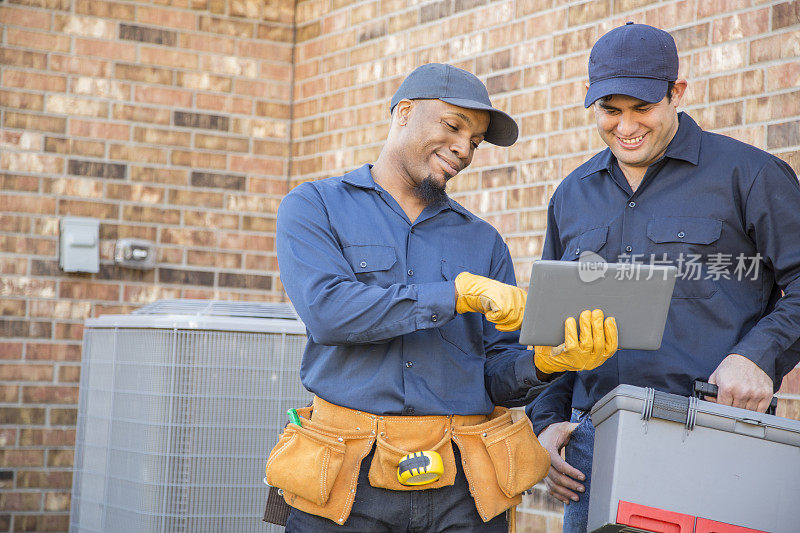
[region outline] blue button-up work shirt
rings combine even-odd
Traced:
[[[516,405],[528,402],[538,391],[532,353],[518,344],[518,333],[501,333],[479,313],[455,314],[455,276],[464,270],[515,285],[514,273],[508,248],[495,229],[453,201],[426,207],[413,224],[394,198],[374,182],[368,165],[338,177],[302,184],[289,193],[279,206],[277,225],[277,251],[282,282],[289,297],[307,327],[308,341],[301,365],[301,381],[307,389],[334,404],[378,414],[437,415],[491,413],[495,404]]]
[[[576,260],[584,250],[597,253],[609,262],[638,262],[675,265],[680,268],[660,349],[653,351],[621,350],[598,369],[568,374],[539,396],[529,410],[537,433],[551,423],[569,420],[569,406],[585,410],[620,383],[631,384],[688,396],[695,378],[707,380],[722,360],[733,352],[751,359],[773,379],[777,390],[783,376],[800,361],[800,187],[792,169],[783,161],[763,151],[724,136],[702,131],[686,113],[679,113],[680,126],[662,158],[649,167],[638,189],[633,193],[609,148],[598,154],[566,177],[550,200],[543,259]]]

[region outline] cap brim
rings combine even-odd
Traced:
[[[519,133],[518,125],[511,116],[497,109],[483,103],[472,100],[456,98],[440,98],[440,100],[453,105],[469,109],[484,110],[490,112],[490,123],[484,138],[485,141],[495,145],[505,147],[513,145],[517,140]]]
[[[586,95],[584,104],[587,109],[597,100],[604,97],[616,94],[626,95],[650,103],[655,103],[661,101],[666,95],[667,88],[669,82],[665,80],[649,78],[626,77],[626,78],[619,77],[596,81],[591,83]]]

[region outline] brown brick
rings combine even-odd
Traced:
[[[69,36],[61,34],[55,34],[27,31],[14,28],[8,28],[6,32],[8,45],[18,46],[30,49],[35,49],[49,51],[69,52],[70,42]]]
[[[8,128],[12,128],[60,133],[64,132],[66,128],[66,119],[64,118],[43,115],[9,112],[4,113],[4,121],[3,125]]]
[[[7,403],[18,403],[20,386],[16,385],[0,385],[0,402]]]
[[[0,420],[2,420],[4,425],[43,425],[45,422],[45,409],[33,407],[0,407]],[[0,450],[0,465],[8,465],[7,461],[9,450]],[[30,457],[35,457],[36,453],[42,453],[30,449],[30,451],[21,452]],[[23,459],[18,460],[30,461],[32,459]],[[42,464],[39,461],[38,465]]]
[[[166,125],[170,123],[171,117],[169,109],[140,106],[118,104],[114,104],[112,114],[115,119],[133,122],[145,122]]]
[[[159,283],[176,284],[193,285],[214,286],[214,273],[212,272],[193,270],[183,270],[164,268],[159,268],[158,273]]]
[[[569,26],[574,26],[583,25],[601,19],[608,17],[611,13],[611,2],[608,0],[603,0],[584,3],[568,7],[568,22]]]
[[[682,29],[670,31],[670,32],[676,43],[677,48],[679,52],[684,52],[705,46],[709,43],[709,33],[710,23],[703,23],[690,26]]]
[[[0,20],[3,20],[6,24],[10,22],[13,25],[44,30],[50,30],[50,14],[44,11],[24,9],[8,7],[0,7]]]
[[[71,155],[76,155],[94,157],[102,157],[105,152],[105,145],[101,142],[96,142],[69,138],[51,137],[45,137],[45,151]]]
[[[22,109],[38,111],[42,111],[44,104],[44,99],[43,95],[11,91],[0,90],[0,107]]]
[[[48,467],[72,467],[74,460],[74,450],[71,449],[67,450],[56,449],[48,451],[47,464]]]
[[[244,190],[245,182],[245,177],[241,175],[224,174],[220,174],[201,172],[192,172],[191,177],[191,185],[198,187],[209,187],[239,190]]]
[[[132,44],[112,41],[91,39],[83,39],[77,38],[75,41],[75,52],[81,56],[96,57],[126,61],[136,61],[136,46]]]
[[[35,276],[59,276],[63,273],[58,265],[58,261],[50,260],[43,260],[35,259],[31,261],[31,274]]]
[[[786,27],[800,24],[800,2],[793,0],[793,1],[777,4],[772,6],[772,31]]]
[[[206,34],[198,33],[181,33],[179,45],[181,48],[194,50],[211,52],[220,54],[233,54],[236,47],[236,40],[225,37],[218,37]]]
[[[42,239],[30,237],[22,237],[7,235],[0,235],[0,249],[8,250],[12,250],[16,253],[22,254],[43,255],[55,255],[56,249],[56,241],[53,239]],[[37,207],[40,210],[47,209],[54,204],[55,199],[48,199],[46,207],[42,206]],[[25,206],[14,209],[10,209],[6,208],[5,210],[10,211],[25,209],[32,210]],[[0,197],[0,204],[4,203],[3,200],[8,198],[16,201],[16,198]],[[12,286],[16,282],[6,281],[7,286]]]
[[[143,23],[152,25],[165,26],[179,29],[196,30],[196,15],[190,12],[179,10],[139,6],[137,12],[137,20]]]
[[[20,359],[22,355],[22,349],[23,345],[19,342],[4,342],[0,341],[0,359],[6,359],[4,360],[15,359]],[[0,438],[2,438],[2,430],[0,430]],[[0,447],[4,444],[0,441]]]
[[[173,71],[161,68],[144,66],[133,64],[116,63],[114,67],[114,74],[116,78],[157,84],[168,85],[172,83],[173,75]]]
[[[112,69],[112,62],[80,56],[50,54],[50,64],[51,70],[85,76],[104,77],[110,77]]]
[[[122,124],[107,122],[99,122],[82,120],[74,118],[70,120],[70,135],[81,137],[89,137],[95,139],[118,140],[128,140],[130,135],[130,126],[126,124]]]
[[[188,147],[191,143],[191,133],[167,129],[162,129],[134,127],[134,140],[141,143],[162,145]]]
[[[42,497],[39,493],[33,492],[4,492],[0,494],[0,508],[9,511],[36,511],[40,510]]]
[[[37,404],[37,403],[58,404],[76,404],[78,399],[78,387],[72,386],[25,386],[23,389],[23,402]]]
[[[124,145],[112,144],[109,148],[109,158],[113,160],[120,160],[137,162],[142,163],[147,163],[164,164],[167,160],[167,154],[166,150],[153,147],[146,147],[130,145]]]
[[[211,252],[194,250],[187,250],[187,264],[193,266],[201,266],[223,268],[236,269],[241,268],[242,262],[242,255],[237,253],[224,253],[216,251]]]
[[[49,424],[52,426],[76,426],[77,420],[77,409],[73,408],[50,408]]]
[[[280,103],[260,101],[256,103],[256,113],[257,115],[271,119],[288,119],[290,116],[290,110],[288,105]]]
[[[177,111],[173,111],[173,123],[177,126],[181,126],[208,129],[215,129],[225,131],[229,130],[229,118],[222,116],[196,113],[192,113]]]
[[[227,35],[240,38],[253,38],[255,30],[255,24],[251,22],[236,21],[217,17],[203,16],[199,16],[199,26],[200,31]]]
[[[800,121],[797,120],[778,124],[770,124],[767,128],[767,145],[768,149],[775,149],[793,146],[800,144]]]
[[[207,153],[192,151],[173,150],[171,161],[173,165],[183,166],[187,166],[195,168],[203,168],[224,170],[227,166],[227,158],[225,154]]]
[[[117,300],[119,297],[119,287],[113,284],[109,284],[86,281],[60,281],[59,298],[66,298],[84,300]]]
[[[735,40],[745,37],[749,37],[767,32],[769,28],[769,20],[770,8],[766,8],[758,10],[742,13],[727,17],[716,19],[713,22],[712,42],[717,43]]]
[[[230,233],[223,233],[220,240],[220,247],[232,250],[246,250],[254,252],[262,251],[264,252],[274,250],[274,238],[261,235],[228,232]]]
[[[161,242],[167,244],[175,244],[185,246],[195,246],[212,247],[217,244],[217,236],[214,231],[187,229],[189,228],[163,228],[161,232]]]
[[[191,89],[195,91],[199,90],[221,92],[230,92],[232,87],[232,78],[217,76],[204,72],[177,72],[177,85]]]
[[[160,208],[147,206],[123,205],[123,219],[138,222],[147,222],[165,224],[180,224],[180,211],[173,209]]]
[[[163,29],[127,24],[119,24],[119,38],[125,40],[129,40],[149,43],[170,46],[175,46],[177,43],[177,32]]]
[[[93,161],[70,159],[68,162],[68,173],[72,175],[86,176],[113,179],[125,179],[126,176],[127,166],[123,164],[111,163],[105,163]]]
[[[71,497],[69,492],[55,493],[51,492],[45,494],[45,498],[44,507],[45,511],[53,512],[54,511],[64,511],[68,512],[70,509]]]
[[[493,95],[500,93],[512,91],[520,88],[521,84],[521,75],[520,71],[492,76],[486,80],[486,86],[490,94]]]
[[[111,199],[126,200],[132,202],[152,204],[162,203],[165,197],[165,189],[161,187],[148,186],[140,184],[116,183],[110,183],[106,185],[106,198]]]
[[[199,133],[195,135],[195,147],[200,148],[213,150],[226,151],[245,152],[249,151],[249,139],[224,136],[207,135]]]
[[[215,212],[187,210],[184,213],[184,225],[188,227],[217,228],[215,229],[238,229],[239,225],[239,218],[238,214],[231,214]]]
[[[157,168],[145,167],[133,165],[130,169],[131,181],[141,181],[157,183],[162,183],[174,185],[188,185],[188,171],[184,170],[176,169]]]
[[[169,67],[191,69],[196,70],[198,66],[198,57],[196,53],[176,50],[164,50],[163,48],[139,46],[139,62],[146,64],[154,64]]]
[[[271,284],[272,278],[268,276],[249,274],[227,273],[223,272],[219,274],[219,285],[222,287],[228,287],[246,289],[270,290],[272,286]]]
[[[214,94],[201,93],[197,95],[195,100],[197,108],[229,114],[251,114],[253,107],[253,100],[249,98],[241,98],[230,96]]]
[[[109,19],[133,20],[135,15],[135,5],[113,2],[109,2],[98,0],[77,0],[75,9],[77,13]]]
[[[72,472],[68,471],[42,471],[20,470],[17,473],[17,487],[22,489],[29,488],[70,489],[72,485]]]
[[[79,115],[100,117],[104,117],[108,115],[108,104],[105,102],[80,98],[69,97],[64,95],[50,95],[46,101],[45,110],[51,113],[66,115]]]
[[[30,302],[30,315],[33,317],[49,317],[70,320],[82,320],[91,316],[91,302],[78,302],[61,300],[54,302],[51,300],[34,300]]]

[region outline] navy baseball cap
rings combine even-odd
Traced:
[[[447,103],[464,108],[489,111],[490,115],[490,123],[484,138],[487,142],[500,146],[510,146],[518,139],[518,126],[512,117],[492,106],[487,89],[476,76],[466,71],[447,64],[429,63],[418,67],[407,76],[393,96],[390,103],[390,113],[402,99],[438,99]]]
[[[660,102],[665,96],[669,82],[676,81],[678,74],[678,54],[674,40],[670,34],[660,29],[647,25],[628,22],[623,26],[615,28],[598,39],[591,51],[588,68],[590,84],[584,103],[586,109],[600,98],[615,94],[630,96],[651,103]]]

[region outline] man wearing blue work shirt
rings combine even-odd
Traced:
[[[591,50],[585,107],[593,107],[600,137],[609,146],[564,178],[549,203],[543,259],[576,261],[583,252],[595,252],[609,262],[652,262],[680,267],[661,347],[658,351],[621,350],[608,364],[592,370],[568,373],[537,398],[528,411],[541,443],[550,452],[552,464],[546,483],[552,495],[565,503],[564,531],[586,532],[594,430],[588,412],[594,403],[616,386],[625,383],[688,396],[696,378],[718,385],[718,403],[764,412],[783,378],[800,361],[800,189],[794,172],[785,162],[759,149],[721,135],[705,132],[686,114],[676,112],[688,84],[678,77],[678,56],[673,37],[659,29],[630,22],[602,36]],[[559,454],[566,446],[566,462]]]
[[[506,245],[495,229],[446,196],[445,183],[469,165],[482,140],[504,147],[514,143],[519,132],[513,118],[492,107],[486,88],[474,75],[449,65],[431,64],[419,67],[406,78],[392,99],[389,135],[377,161],[335,178],[301,184],[285,197],[277,215],[277,251],[283,286],[308,329],[308,342],[301,364],[301,382],[316,395],[310,415],[301,409],[302,426],[290,424],[267,462],[268,481],[282,489],[291,508],[286,531],[507,531],[505,511],[519,502],[519,494],[543,477],[550,464],[546,452],[538,445],[526,418],[513,424],[509,412],[497,407],[529,403],[554,372],[599,366],[616,351],[616,325],[599,311],[583,313],[578,344],[575,319],[568,320],[566,349],[536,356],[517,343],[526,294],[516,286],[512,262]],[[444,474],[427,484],[407,487],[398,477],[398,462],[405,453],[431,449],[442,457]],[[504,451],[497,459],[504,467],[489,460],[497,444],[505,451],[506,442],[526,452],[512,458]],[[320,457],[341,459],[335,472],[325,465],[318,474],[309,473]],[[507,477],[506,468],[521,480],[516,487],[496,480]]]

